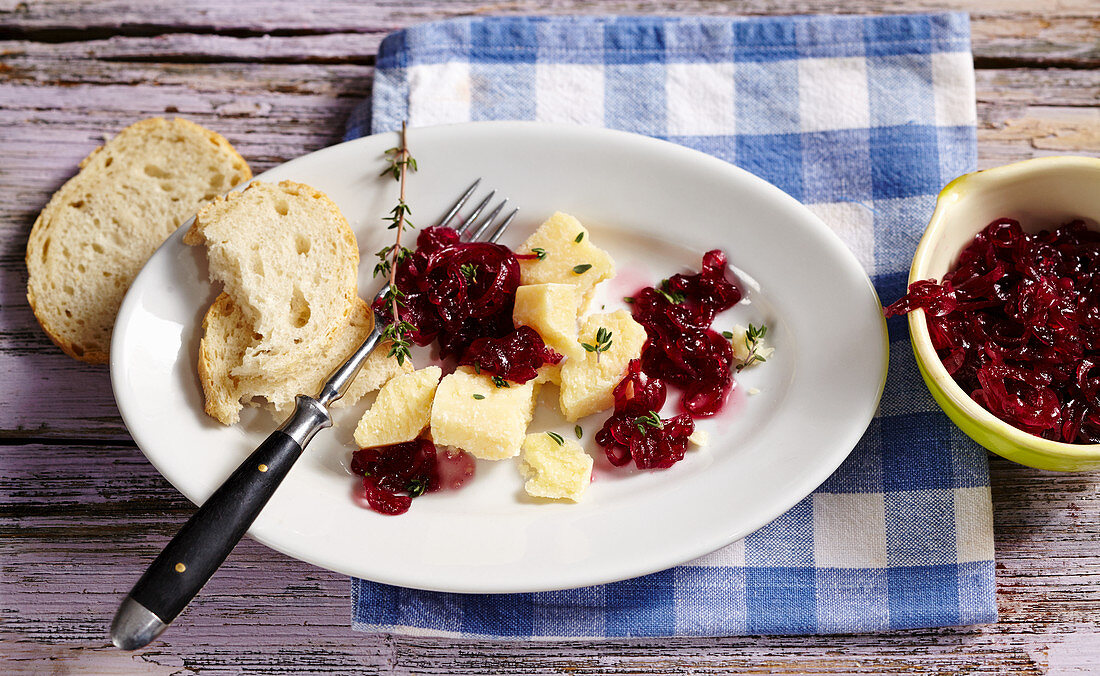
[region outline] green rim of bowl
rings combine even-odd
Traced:
[[[1100,470],[1100,444],[1069,444],[1047,440],[1020,430],[1001,420],[979,405],[959,387],[943,365],[931,343],[924,311],[915,311],[908,314],[908,325],[918,367],[933,397],[953,422],[967,435],[984,447],[1012,461],[1035,468],[1062,471]],[[950,182],[939,194],[936,207],[929,224],[917,247],[910,270],[909,283],[930,278],[925,271],[935,243],[946,226],[945,212],[967,192],[1008,179],[1017,180],[1035,173],[1064,168],[1091,170],[1100,174],[1100,159],[1074,156],[1059,156],[1033,159],[963,175]]]

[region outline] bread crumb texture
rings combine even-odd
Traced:
[[[324,193],[304,184],[285,181],[276,184],[253,181],[245,190],[219,198],[202,209],[184,239],[187,244],[206,246],[211,279],[220,284],[239,308],[255,336],[231,374],[237,377],[290,379],[306,360],[326,361],[328,347],[348,323],[360,300],[357,294],[358,247],[353,233],[337,206]]]
[[[107,362],[112,328],[123,297],[140,268],[161,243],[203,205],[229,189],[252,178],[247,163],[222,136],[184,119],[151,118],[132,124],[83,160],[78,173],[57,191],[35,221],[27,245],[26,259],[29,275],[27,297],[34,314],[50,338],[70,356],[90,363]]]
[[[329,374],[358,348],[373,328],[373,314],[368,303],[357,296],[358,249],[355,237],[338,207],[323,193],[307,185],[286,181],[276,184],[254,181],[243,191],[223,196],[203,208],[183,240],[189,244],[206,246],[211,278],[224,289],[205,317],[198,369],[206,400],[206,412],[224,424],[236,424],[243,405],[264,406],[283,416],[292,410],[297,394],[316,394]],[[398,364],[384,343],[369,356],[354,381],[335,406],[349,406],[399,373],[410,371],[411,363]]]
[[[282,378],[237,376],[232,373],[240,364],[246,349],[254,344],[255,336],[243,313],[226,293],[221,293],[208,311],[203,322],[204,334],[200,344],[198,371],[204,393],[206,413],[226,426],[237,423],[244,404],[266,408],[278,416],[286,416],[293,410],[296,395],[304,393],[316,394],[332,370],[350,356],[366,338],[373,327],[373,317],[368,302],[359,299],[348,323],[336,335],[326,352],[325,358],[304,360],[292,374]],[[412,367],[410,362],[399,365],[396,360],[388,356],[389,346],[384,342],[369,356],[343,397],[331,405],[337,407],[351,406],[368,393],[376,390],[396,375],[410,371]]]

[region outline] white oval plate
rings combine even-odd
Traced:
[[[407,182],[414,223],[427,226],[478,176],[522,209],[504,242],[516,246],[556,209],[573,214],[589,227],[594,242],[612,253],[620,273],[605,285],[594,309],[623,307],[621,297],[679,271],[697,270],[705,250],[723,248],[740,276],[749,299],[716,320],[715,327],[766,322],[776,353],[766,364],[744,371],[726,412],[701,424],[712,440],[668,471],[611,470],[592,438],[604,415],[585,420],[584,446],[598,459],[593,482],[579,505],[526,499],[515,461],[480,462],[475,480],[462,490],[423,495],[403,517],[380,516],[356,504],[358,481],[347,473],[355,421],[367,403],[336,412],[337,428],[319,433],[249,532],[259,541],[289,555],[338,572],[391,584],[440,591],[492,593],[548,590],[604,583],[661,570],[709,553],[754,531],[788,510],[827,478],[853,449],[876,410],[886,374],[887,339],[879,301],[858,261],[822,222],[798,202],[758,177],[697,151],[636,135],[597,129],[528,123],[488,122],[410,130],[409,143],[421,169]],[[204,251],[181,244],[186,224],[155,253],[129,290],[115,326],[110,363],[116,401],[133,438],[157,469],[188,498],[200,504],[278,423],[263,411],[246,412],[241,425],[225,428],[205,415],[196,369],[202,315],[219,291],[208,281]],[[361,253],[360,294],[369,299],[375,291],[372,254],[392,240],[381,219],[396,201],[396,183],[380,176],[384,150],[396,144],[394,133],[351,141],[298,158],[256,177],[266,181],[293,179],[322,189],[340,206],[358,237]],[[572,436],[574,427],[543,409],[529,429],[555,429]]]

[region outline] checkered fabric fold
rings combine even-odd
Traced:
[[[356,110],[348,124],[348,138],[397,129],[403,119],[416,126],[476,120],[520,119],[602,126],[659,137],[720,157],[766,179],[804,203],[837,232],[864,265],[884,301],[903,294],[908,264],[942,185],[976,166],[975,108],[968,17],[955,13],[908,16],[747,18],[565,17],[469,18],[416,26],[387,36],[378,56],[372,100]],[[889,320],[891,366],[879,413],[846,463],[814,493],[762,530],[706,557],[656,574],[597,587],[534,594],[470,595],[424,592],[353,579],[353,627],[359,630],[462,637],[575,638],[853,632],[995,622],[992,520],[986,454],[949,422],[930,397],[916,368],[903,318]]]

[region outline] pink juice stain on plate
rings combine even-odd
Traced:
[[[660,280],[654,278],[654,272],[647,266],[637,263],[628,263],[617,269],[615,277],[603,282],[597,302],[613,302],[622,303],[624,297],[631,297],[641,289],[654,284]]]

